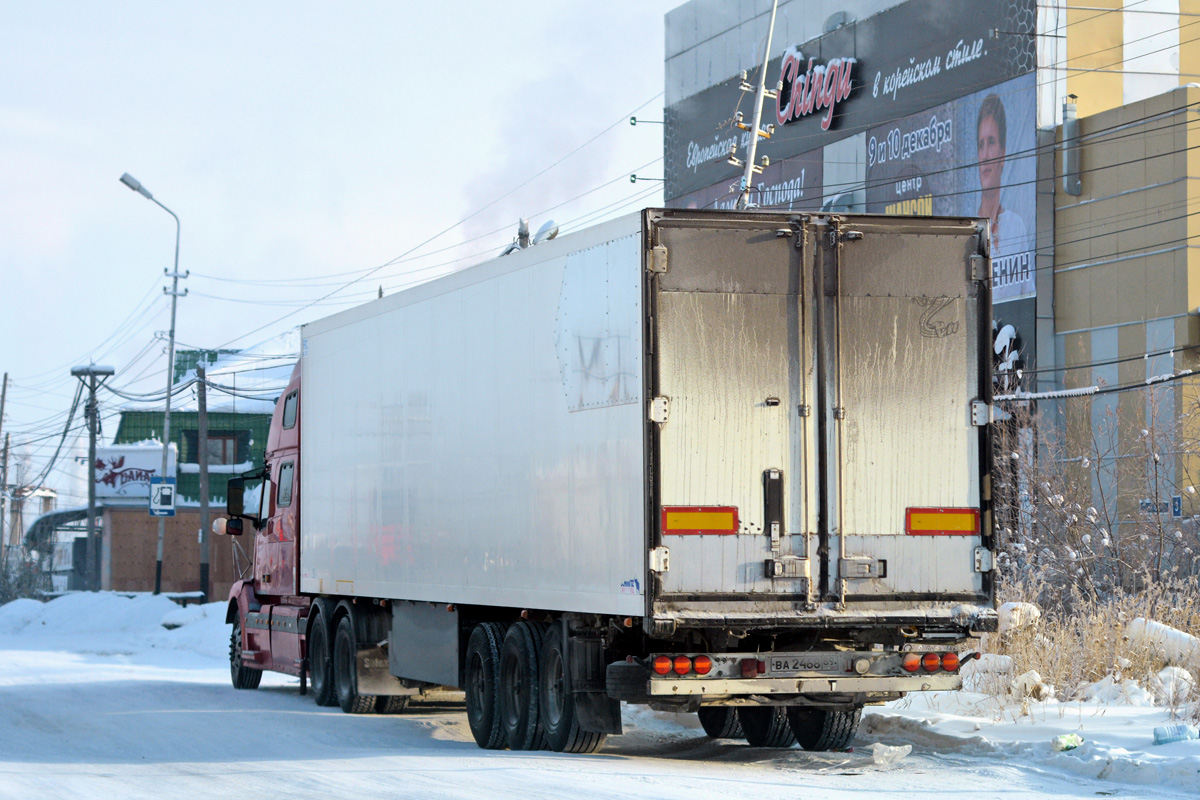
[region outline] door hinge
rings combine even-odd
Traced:
[[[975,572],[986,573],[992,570],[993,555],[991,551],[984,547],[977,547],[974,551],[974,566]]]
[[[839,576],[844,579],[854,579],[883,578],[887,577],[887,561],[865,558],[843,558],[838,561]]]
[[[971,400],[970,411],[971,425],[981,427],[990,424],[992,420],[992,409],[990,405],[981,400]]]
[[[968,266],[968,279],[971,281],[984,281],[989,278],[987,266],[987,261],[983,255],[976,254],[969,257]]]
[[[669,571],[669,548],[665,546],[659,546],[649,551],[650,571],[659,574]]]
[[[664,245],[659,245],[652,248],[649,253],[648,266],[648,271],[652,273],[665,274],[668,270],[668,250]]]
[[[805,404],[801,404],[797,406],[798,415],[801,417],[807,417],[811,414],[810,406]]]
[[[669,415],[670,402],[670,398],[665,396],[657,396],[651,401],[649,413],[649,417],[650,421],[661,424],[666,423]]]
[[[846,412],[844,407],[838,407],[833,409],[833,415],[835,420],[844,420],[846,416]]]

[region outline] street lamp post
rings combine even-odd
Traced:
[[[171,308],[168,350],[167,377],[163,433],[162,476],[165,480],[168,467],[171,401],[171,393],[173,386],[175,323],[177,298],[187,294],[186,288],[182,293],[178,291],[178,279],[188,277],[188,271],[181,275],[178,271],[180,232],[180,221],[176,214],[152,196],[148,190],[127,172],[120,177],[120,182],[153,202],[172,216],[176,224],[176,239],[174,269],[168,276],[172,278],[172,285],[170,291],[164,287],[163,292],[171,296]],[[154,594],[160,594],[165,532],[165,517],[159,516],[158,521]]]
[[[71,368],[71,375],[83,380],[89,391],[89,397],[85,413],[89,434],[88,467],[87,471],[88,489],[88,506],[86,552],[86,588],[91,591],[97,591],[101,588],[100,573],[98,566],[99,548],[96,541],[96,513],[95,476],[97,417],[96,390],[98,386],[97,378],[102,378],[115,374],[112,366],[85,365]]]

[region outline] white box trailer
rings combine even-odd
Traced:
[[[578,749],[620,726],[611,702],[617,698],[688,710],[744,706],[738,717],[710,714],[707,722],[728,733],[739,718],[759,743],[778,743],[785,705],[794,731],[817,725],[807,744],[844,744],[862,705],[923,688],[958,688],[958,650],[995,624],[989,482],[990,296],[985,220],[754,212],[648,210],[476,266],[304,326],[301,365],[298,636],[320,619],[326,643],[336,636],[337,608],[378,610],[377,623],[357,623],[358,680],[384,695],[386,680],[466,686],[472,728],[482,746],[536,744],[538,723],[514,718],[520,675],[492,674],[488,653],[525,636],[524,668],[537,670],[542,644],[561,653],[559,695],[575,698],[580,734],[559,749]],[[487,678],[497,683],[506,738],[489,733]],[[327,679],[309,646],[308,669],[316,683]],[[782,707],[774,718],[754,717],[761,703]],[[540,690],[554,717],[554,686]]]
[[[962,603],[990,604],[986,525],[975,525],[975,535],[906,535],[906,511],[915,508],[970,508],[986,515],[981,489],[986,468],[986,431],[972,405],[988,403],[988,295],[977,222],[960,220],[659,212],[631,216],[514,254],[303,326],[304,384],[301,591],[637,616],[667,628],[684,620],[765,622],[781,616],[789,623],[829,601],[880,616],[954,617]],[[736,508],[736,527],[715,531],[663,530],[671,509]]]

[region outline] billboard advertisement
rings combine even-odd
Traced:
[[[96,497],[101,498],[150,498],[151,478],[158,478],[161,472],[163,449],[161,444],[118,445],[97,448],[93,472]],[[175,445],[170,444],[167,475],[173,479],[176,473],[177,449]]]
[[[871,129],[866,136],[867,211],[876,213],[919,214],[987,217],[991,225],[994,303],[1032,296],[1035,290],[1034,254],[1035,242],[1036,164],[1035,149],[1036,92],[1035,75],[1029,74]]]
[[[986,86],[1032,72],[1035,68],[1036,10],[1035,0],[911,0],[802,44],[792,44],[767,65],[767,88],[780,87],[776,97],[765,105],[762,125],[774,124],[774,137],[759,148],[775,162],[815,151],[835,141],[949,101]],[[667,107],[664,132],[665,196],[672,207],[678,198],[738,179],[739,170],[725,162],[732,146],[744,155],[750,134],[735,127],[735,113],[747,111],[754,95],[743,96],[738,74]]]
[[[751,202],[759,207],[786,211],[819,210],[822,198],[824,157],[822,148],[781,161],[773,161],[754,177],[750,197]],[[677,208],[734,210],[737,201],[740,176],[736,176],[731,180],[726,180],[675,199],[670,205]]]

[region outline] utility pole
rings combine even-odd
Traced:
[[[778,5],[778,0],[774,0],[759,82],[756,92],[754,112],[751,126],[747,126],[740,122],[740,113],[737,127],[750,131],[750,139],[743,177],[740,182],[740,192],[736,207],[739,211],[749,207],[750,188],[754,173],[762,173],[762,167],[755,163],[759,136],[769,138],[774,127],[765,131],[760,128],[764,97],[777,97],[778,88],[775,92],[766,90],[766,82],[767,68],[769,61]],[[742,92],[751,89],[743,78]],[[736,163],[736,156],[731,156],[730,163]]]
[[[0,555],[5,549],[7,538],[6,528],[7,506],[6,498],[7,486],[7,470],[9,451],[9,433],[5,433],[3,454],[0,463]],[[7,562],[0,560],[0,569],[6,568]]]
[[[7,507],[5,497],[7,486],[8,434],[5,434],[5,444],[2,464],[0,464],[0,570],[6,569],[7,562],[4,558],[6,548],[5,527],[5,514]],[[8,378],[8,374],[6,371],[3,375],[3,381],[0,385],[0,430],[3,430],[4,415]]]
[[[198,445],[200,508],[200,526],[199,533],[200,555],[199,567],[200,573],[200,590],[203,594],[202,602],[208,602],[210,557],[209,552],[209,481],[208,424],[206,398],[206,370],[202,365],[197,368],[198,383],[197,387],[198,401]]]
[[[99,550],[96,533],[95,471],[97,424],[98,419],[96,397],[96,390],[99,384],[97,379],[113,375],[115,370],[110,366],[89,365],[72,368],[71,375],[84,380],[89,392],[85,413],[89,434],[89,447],[88,464],[86,473],[88,488],[88,518],[86,556],[87,586],[90,591],[100,591]]]
[[[164,286],[163,293],[171,296],[171,308],[168,353],[166,394],[164,416],[162,465],[161,476],[166,481],[169,462],[171,394],[174,383],[174,354],[177,298],[187,294],[186,288],[182,293],[178,289],[179,278],[187,278],[190,272],[178,273],[181,225],[179,218],[174,212],[152,196],[152,194],[131,175],[124,173],[119,182],[153,202],[172,216],[176,224],[176,235],[174,269],[168,276],[172,278],[172,287],[168,291]],[[165,515],[159,515],[158,522],[154,594],[161,594],[161,579],[164,550],[165,528]]]

